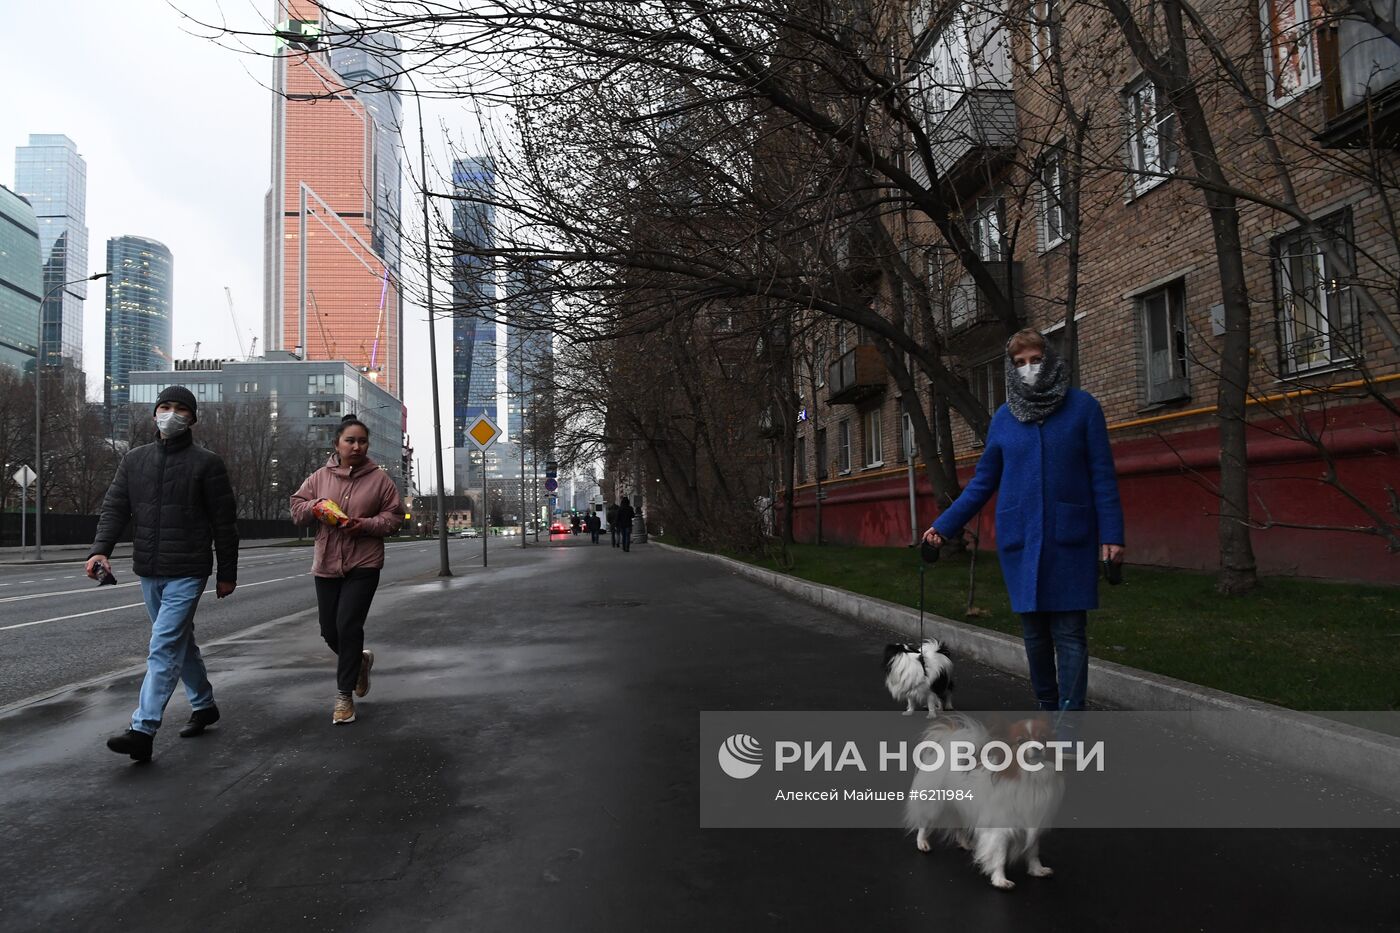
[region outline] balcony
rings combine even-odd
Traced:
[[[965,336],[979,332],[986,328],[999,328],[1002,320],[994,304],[982,289],[978,288],[970,275],[965,275],[950,287],[945,307],[945,325],[949,338]],[[1009,296],[1018,315],[1020,315],[1023,296],[1021,280],[1021,264],[1017,262],[990,262],[985,264],[988,271],[996,281],[1004,296]]]
[[[878,278],[882,272],[868,233],[854,223],[837,232],[833,241],[833,257],[835,266],[858,283],[867,284]]]
[[[1323,145],[1334,148],[1376,147],[1381,148],[1400,148],[1400,47],[1371,26],[1357,19],[1342,19],[1334,26],[1320,28],[1316,31],[1326,125],[1316,138]],[[1394,0],[1372,0],[1372,4],[1384,18],[1393,17],[1396,7]]]
[[[856,404],[883,392],[888,380],[887,370],[878,350],[874,345],[865,344],[855,347],[830,364],[827,383],[829,404]]]
[[[973,174],[985,180],[985,173],[977,170],[987,163],[1002,160],[1015,151],[1017,136],[1016,113],[1012,92],[1008,89],[987,87],[966,90],[931,131],[930,140],[936,168],[944,184],[958,189]]]

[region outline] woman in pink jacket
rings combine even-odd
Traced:
[[[373,652],[364,649],[364,626],[384,562],[384,538],[399,529],[403,512],[399,493],[390,477],[368,457],[369,431],[353,414],[345,416],[336,433],[335,450],[325,465],[310,476],[290,499],[293,522],[304,527],[320,521],[315,542],[313,566],[322,637],[337,656],[337,694],[332,724],[355,722],[353,694],[362,697],[369,691],[369,675],[374,659]]]

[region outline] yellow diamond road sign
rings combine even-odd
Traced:
[[[478,448],[484,451],[490,447],[500,435],[500,429],[488,415],[482,414],[477,417],[468,428],[467,434]]]

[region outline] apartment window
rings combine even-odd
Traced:
[[[1049,60],[1059,46],[1060,26],[1060,13],[1057,0],[1034,0],[1031,6],[1032,18],[1032,69],[1037,68],[1045,62]]]
[[[839,472],[844,474],[850,472],[852,465],[850,435],[850,420],[841,420],[838,425],[837,454]]]
[[[838,358],[846,353],[849,349],[848,342],[849,328],[844,322],[837,322],[836,327],[836,354]]]
[[[795,462],[795,479],[797,483],[802,483],[806,481],[806,465],[807,451],[806,436],[802,435],[796,439]]]
[[[1360,356],[1360,330],[1349,282],[1330,263],[1313,234],[1298,231],[1275,240],[1281,365],[1284,372],[1295,373],[1348,361]],[[1350,263],[1355,263],[1352,256],[1349,218],[1344,214],[1319,224],[1335,249]]]
[[[1131,173],[1129,190],[1135,195],[1141,194],[1157,185],[1175,168],[1176,160],[1175,138],[1175,114],[1150,80],[1143,79],[1130,86],[1124,94],[1129,120],[1128,165]]]
[[[827,361],[824,354],[824,346],[821,341],[817,341],[814,346],[813,353],[813,357],[816,363],[813,373],[814,385],[815,388],[820,388],[825,386]]]
[[[1041,232],[1043,250],[1048,250],[1063,242],[1067,235],[1066,228],[1066,218],[1063,200],[1065,189],[1065,170],[1063,153],[1055,149],[1046,155],[1041,171],[1040,179],[1042,191]]]
[[[816,473],[819,480],[828,478],[827,438],[827,431],[824,427],[815,431],[815,448]]]
[[[1286,103],[1318,83],[1321,75],[1313,23],[1325,16],[1321,0],[1261,0],[1261,14],[1264,42],[1267,90],[1271,104],[1279,105]]]
[[[1005,376],[1003,356],[999,355],[974,366],[969,373],[970,390],[983,405],[989,414],[993,414],[1005,401],[1006,395]]]
[[[310,401],[308,408],[308,418],[340,417],[341,413],[341,402],[337,401]]]
[[[1179,281],[1145,294],[1139,299],[1142,321],[1146,375],[1146,401],[1150,404],[1170,402],[1188,398],[1189,394],[1186,366],[1186,336],[1183,283]]]
[[[1004,258],[1003,247],[1005,223],[1005,212],[1004,199],[999,197],[981,199],[970,219],[969,226],[970,239],[976,248],[981,259],[985,262],[1001,262]]]
[[[874,409],[864,415],[865,466],[874,467],[883,465],[881,428],[881,409]]]

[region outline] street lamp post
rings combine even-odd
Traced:
[[[92,275],[55,285],[46,291],[40,306],[34,368],[35,392],[34,428],[35,442],[34,484],[35,520],[34,560],[42,560],[42,534],[41,530],[42,510],[41,485],[42,481],[41,412],[41,382],[44,318],[44,307],[51,296],[56,292],[60,292],[70,286],[85,281],[95,281],[108,277],[109,271],[103,271]]]
[[[440,577],[453,577],[449,567],[443,458],[442,454],[439,393],[435,333],[435,314],[432,283],[431,230],[429,214],[424,123],[421,98],[410,71],[403,71],[413,89],[419,118],[421,191],[423,217],[428,322],[430,345],[430,375],[432,387],[435,462],[437,475],[438,531],[440,550]]]

